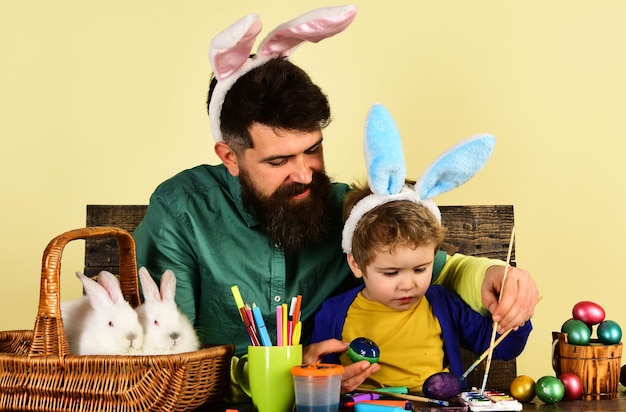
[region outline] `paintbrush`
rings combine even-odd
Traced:
[[[487,349],[479,356],[475,362],[468,367],[468,368],[459,379],[460,381],[466,379],[469,374],[481,363],[491,350],[493,350],[497,345],[501,343],[504,338],[513,330],[511,328],[505,332],[496,340],[494,344]],[[541,295],[538,299],[537,304],[541,301],[543,297]]]
[[[498,322],[493,321],[493,323],[491,340],[487,356],[487,362],[484,375],[480,393],[482,395],[485,389],[488,377],[492,359],[493,353],[493,349],[495,346],[495,338]],[[499,302],[502,296],[502,292],[504,291],[504,287],[510,263],[514,238],[515,234],[515,226],[512,227],[510,239],[505,269],[499,296],[498,301]]]
[[[486,357],[487,357],[490,351],[491,351],[510,333],[512,329],[509,329],[504,333],[486,350],[481,354],[473,364],[469,366],[469,367],[463,374],[459,379],[460,381],[465,379],[482,361]]]

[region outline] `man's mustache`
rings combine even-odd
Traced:
[[[274,195],[275,198],[290,198],[294,196],[298,195],[314,187],[315,186],[314,181],[309,184],[296,183],[292,183],[288,185],[279,187],[275,192]]]

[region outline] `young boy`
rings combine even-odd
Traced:
[[[368,337],[380,347],[380,370],[368,378],[363,385],[371,387],[398,386],[408,387],[411,392],[422,392],[422,384],[430,375],[447,370],[460,378],[464,371],[461,361],[460,346],[479,354],[489,348],[492,332],[492,320],[474,311],[455,294],[438,285],[431,285],[434,257],[444,237],[445,229],[425,206],[410,200],[393,200],[377,206],[365,213],[355,226],[347,261],[355,277],[364,279],[363,285],[327,300],[315,318],[312,342],[333,338],[348,342],[358,337]],[[508,360],[521,354],[533,326],[528,322],[516,331],[512,331],[494,350],[493,358]],[[348,214],[357,202],[371,193],[367,186],[357,189],[346,198],[344,216]],[[324,362],[351,364],[348,353],[328,355]]]

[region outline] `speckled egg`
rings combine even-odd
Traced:
[[[461,393],[462,387],[457,377],[449,372],[440,372],[432,375],[424,381],[422,390],[426,396],[434,399],[445,400],[449,399]]]
[[[366,360],[371,364],[378,362],[380,355],[380,351],[378,345],[371,340],[364,337],[360,337],[353,340],[350,344],[348,351],[348,355],[351,360],[355,362]]]

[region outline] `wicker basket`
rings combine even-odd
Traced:
[[[134,306],[139,305],[135,245],[131,235],[122,229],[111,227],[91,227],[69,231],[59,236],[48,244],[43,257],[39,305],[34,330],[0,331],[0,410],[31,411],[188,411],[206,403],[215,403],[221,399],[229,375],[230,359],[235,348],[231,345],[210,346],[190,353],[148,356],[71,355],[63,327],[60,306],[60,267],[63,248],[69,241],[94,237],[113,237],[117,240],[120,252],[120,281],[125,298]]]

